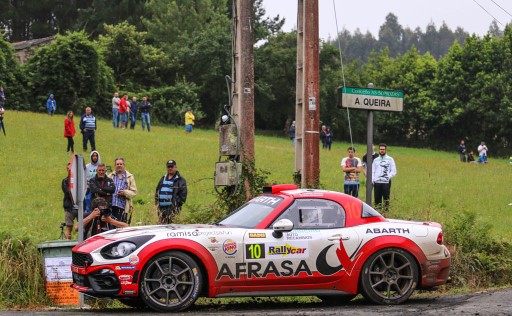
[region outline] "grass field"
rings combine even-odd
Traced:
[[[512,206],[508,205],[512,200],[508,186],[512,169],[507,160],[493,158],[491,149],[490,163],[486,165],[472,165],[460,163],[456,152],[450,153],[421,149],[395,147],[390,142],[388,152],[396,160],[398,175],[393,181],[391,196],[391,210],[387,217],[406,219],[439,221],[444,224],[464,210],[476,212],[480,221],[493,225],[493,234],[500,238],[508,239],[512,238]],[[16,235],[29,236],[37,241],[56,239],[60,233],[59,225],[63,220],[61,181],[66,175],[66,166],[70,159],[66,152],[66,140],[63,136],[63,116],[7,111],[4,118],[7,136],[0,135],[0,231],[8,231]],[[103,162],[112,167],[115,157],[125,157],[127,170],[134,174],[138,186],[133,223],[149,224],[156,223],[156,212],[153,205],[154,190],[159,179],[166,171],[165,162],[170,159],[175,159],[181,174],[187,179],[189,194],[180,220],[186,222],[191,211],[206,208],[216,200],[213,185],[213,175],[215,163],[218,159],[218,133],[213,130],[195,129],[191,135],[185,135],[184,128],[153,126],[151,133],[143,132],[139,120],[136,130],[122,130],[113,128],[110,121],[99,119],[96,141]],[[294,151],[289,139],[285,137],[255,136],[256,167],[270,172],[269,182],[292,183]],[[320,178],[322,188],[339,191],[343,189],[343,177],[339,164],[350,144],[335,142],[331,151],[321,151],[320,156],[321,173]],[[89,152],[83,153],[81,133],[75,135],[75,151],[84,155],[89,163]],[[365,146],[357,143],[357,156],[361,157]],[[365,192],[363,184],[360,196],[364,200]],[[74,117],[77,130],[79,117]]]

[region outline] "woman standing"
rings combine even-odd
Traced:
[[[72,111],[68,111],[66,117],[64,121],[64,137],[68,138],[67,153],[71,153],[69,152],[74,153],[74,143],[73,136],[74,138],[76,132],[75,129],[73,118],[73,113]]]

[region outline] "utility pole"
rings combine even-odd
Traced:
[[[254,69],[253,46],[253,13],[254,7],[253,0],[235,0],[233,5],[234,37],[233,63],[232,74],[232,95],[233,99],[232,114],[235,121],[238,127],[238,135],[241,145],[240,162],[247,160],[253,162],[255,157],[254,150]],[[246,180],[244,185],[247,199],[251,198],[249,185],[246,176]],[[248,170],[248,172],[254,172],[254,170]]]
[[[296,85],[296,130],[295,165],[295,172],[301,174],[301,187],[306,188],[317,188],[319,185],[319,178],[320,174],[319,165],[319,50],[319,31],[318,8],[318,0],[298,0],[297,43],[297,62]]]

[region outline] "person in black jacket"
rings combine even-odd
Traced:
[[[72,231],[75,219],[78,219],[78,206],[74,204],[72,198],[71,193],[68,186],[69,180],[68,176],[62,180],[61,187],[64,194],[63,201],[63,206],[65,213],[65,238],[70,240],[72,236]],[[68,166],[69,168],[69,163]]]
[[[186,180],[179,173],[176,166],[176,163],[173,159],[166,162],[167,168],[167,174],[161,178],[156,188],[155,195],[155,204],[157,205],[159,216],[159,224],[168,224],[172,223],[175,217],[180,213],[182,206],[186,201],[187,195],[187,187]]]
[[[103,198],[107,201],[110,206],[112,202],[112,196],[116,189],[115,185],[112,179],[106,176],[107,169],[105,163],[100,163],[97,167],[96,172],[96,176],[90,179],[88,184],[89,190],[92,194],[91,200],[99,197]]]

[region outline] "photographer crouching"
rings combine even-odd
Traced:
[[[110,204],[103,198],[99,197],[94,199],[91,204],[92,212],[83,220],[84,234],[91,236],[113,229],[118,228],[128,227],[128,224],[120,221],[112,215],[112,210]]]

